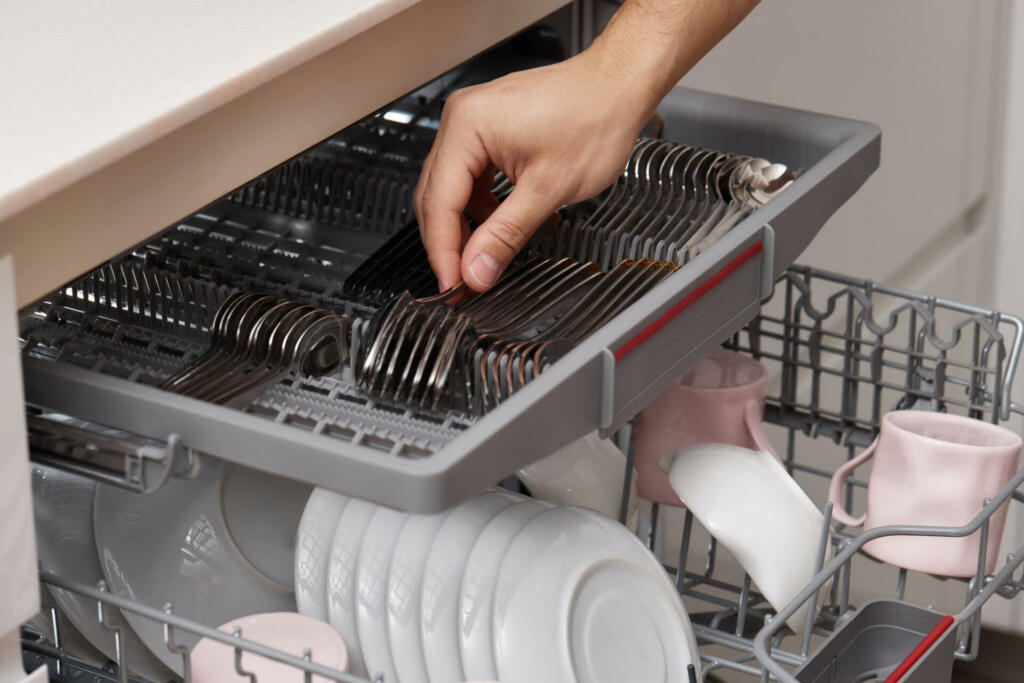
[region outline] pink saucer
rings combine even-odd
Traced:
[[[343,639],[331,626],[317,619],[296,613],[277,612],[250,615],[231,621],[218,628],[221,632],[232,633],[236,627],[241,629],[241,637],[274,648],[301,658],[305,649],[310,648],[313,662],[344,672],[348,672],[348,652]],[[236,673],[234,648],[221,642],[204,638],[193,649],[190,655],[193,683],[226,683],[230,682],[249,683],[250,679]],[[303,683],[303,672],[299,669],[250,652],[243,652],[241,659],[242,668],[256,676],[257,680],[278,683]],[[318,683],[330,683],[328,679],[315,675],[312,680]]]

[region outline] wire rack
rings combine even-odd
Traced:
[[[797,265],[786,273],[760,315],[726,345],[759,358],[775,381],[766,398],[765,421],[785,428],[784,466],[808,489],[821,489],[835,470],[875,438],[882,415],[893,409],[935,410],[1001,424],[1022,408],[1011,400],[1012,383],[1019,359],[1024,324],[1018,317]],[[825,505],[817,575],[778,616],[744,573],[739,581],[722,577],[720,548],[713,537],[702,547],[695,547],[696,523],[690,511],[684,512],[678,560],[669,568],[683,597],[712,608],[706,613],[691,613],[700,643],[716,653],[704,652],[705,676],[714,677],[715,670],[731,670],[764,680],[798,681],[793,672],[807,661],[814,648],[858,609],[850,600],[855,560],[865,542],[886,535],[964,536],[981,530],[977,576],[963,581],[964,606],[950,621],[957,633],[954,657],[970,661],[978,656],[982,604],[995,594],[1011,599],[1024,586],[1024,577],[1013,574],[1024,559],[1024,547],[1011,554],[993,575],[984,575],[984,559],[988,542],[988,519],[1007,499],[1024,500],[1019,490],[1024,474],[1022,469],[967,525],[957,528],[919,527],[885,527],[855,535],[831,523],[831,505]],[[844,493],[844,508],[862,504],[867,481],[849,478]],[[891,567],[891,592],[897,601],[907,601],[908,570]],[[809,606],[807,625],[795,634],[783,622],[805,606]],[[655,505],[643,534],[654,549],[661,512]],[[872,585],[877,597],[888,593],[882,585]]]
[[[802,483],[830,478],[833,470],[874,439],[882,415],[890,409],[909,408],[952,412],[1000,424],[1022,409],[1012,401],[1011,388],[1021,349],[1024,322],[1013,316],[804,267],[794,267],[785,274],[760,316],[726,345],[759,358],[776,380],[767,397],[765,419],[786,429],[785,465]],[[766,680],[798,681],[793,672],[812,657],[818,644],[857,611],[850,593],[856,559],[864,543],[886,534],[961,536],[981,530],[978,571],[972,579],[949,579],[963,585],[963,607],[945,622],[955,638],[954,658],[968,660],[978,657],[982,605],[995,595],[1010,600],[1024,588],[1024,573],[1016,570],[1024,561],[1024,547],[1013,552],[991,576],[983,572],[987,544],[989,516],[1008,500],[1022,501],[1023,469],[967,525],[958,528],[886,527],[855,535],[839,527],[830,528],[831,508],[826,506],[817,576],[777,615],[745,574],[739,580],[723,568],[728,564],[713,536],[698,545],[699,525],[689,512],[684,513],[677,561],[665,565],[689,607],[702,652],[704,680],[713,681],[726,670]],[[172,605],[146,606],[111,594],[104,585],[86,586],[43,572],[41,583],[77,593],[95,602],[100,623],[108,610],[122,609],[163,624],[165,646],[182,657],[186,681],[190,679],[181,634],[215,639],[235,647],[241,676],[241,651],[248,651],[295,666],[309,681],[315,676],[350,683],[361,679],[317,665],[314,652],[299,658],[246,640],[243,633],[224,633],[177,616]],[[57,680],[129,681],[120,633],[110,626],[120,660],[97,667],[63,646],[63,619],[54,609],[48,634],[27,626],[23,631],[23,651],[29,667],[46,663]],[[665,515],[655,506],[640,533],[656,552],[663,535],[658,528]],[[907,602],[908,571],[891,566],[891,589],[873,588]],[[866,481],[850,479],[844,504],[848,509],[862,501]],[[793,633],[783,622],[807,603],[808,623],[801,633]],[[628,430],[622,430],[619,443],[628,448]],[[702,612],[695,605],[711,606]]]

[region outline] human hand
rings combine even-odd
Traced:
[[[562,205],[592,197],[611,184],[625,166],[635,139],[661,97],[756,5],[758,0],[626,0],[602,33],[586,51],[568,60],[549,66],[516,73],[453,93],[445,105],[435,143],[424,163],[414,197],[414,208],[427,254],[442,291],[463,282],[474,291],[488,290],[546,218]],[[495,167],[505,173],[516,187],[500,206],[490,191]],[[463,214],[467,209],[480,226],[471,233]]]
[[[511,75],[452,93],[444,109],[437,137],[424,165],[413,200],[425,248],[442,291],[463,281],[476,292],[490,288],[540,225],[560,206],[590,198],[611,184],[624,168],[638,132],[649,115],[648,106],[630,96],[632,88],[619,82],[585,53],[568,61]],[[502,170],[516,186],[500,206],[491,192],[495,168]],[[480,226],[471,234],[463,213],[466,209]]]

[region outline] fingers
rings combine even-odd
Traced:
[[[464,107],[458,104],[466,98],[455,93],[446,105],[438,135],[423,167],[414,197],[414,209],[418,218],[421,237],[431,265],[442,291],[461,283],[461,253],[468,237],[468,230],[463,213],[472,200],[475,211],[487,211],[487,203],[477,188],[490,185],[483,176],[491,164],[474,127],[475,121],[460,112]]]
[[[473,190],[468,205],[467,210],[477,225],[483,224],[497,208],[499,202],[491,190],[494,183],[494,166],[490,166],[475,180]]]
[[[462,213],[469,202],[474,186],[473,166],[478,166],[474,154],[460,145],[458,141],[449,142],[450,136],[436,143],[429,166],[424,168],[418,189],[418,214],[421,235],[431,267],[438,278],[441,291],[458,284],[461,280],[461,254],[464,241],[465,219]]]
[[[500,204],[483,224],[473,232],[463,251],[461,263],[461,279],[474,291],[483,291],[493,286],[501,274],[538,228],[562,203],[560,197],[544,190],[537,184],[524,181],[517,186],[505,201]]]

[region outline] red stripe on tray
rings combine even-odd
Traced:
[[[946,614],[938,623],[911,652],[892,673],[885,679],[884,683],[897,683],[913,666],[925,653],[954,623],[954,618]]]
[[[637,348],[645,341],[656,333],[687,308],[711,290],[741,266],[762,251],[762,242],[759,241],[743,252],[670,309],[664,314],[642,330],[625,344],[614,352],[614,357],[616,362],[620,361]]]

